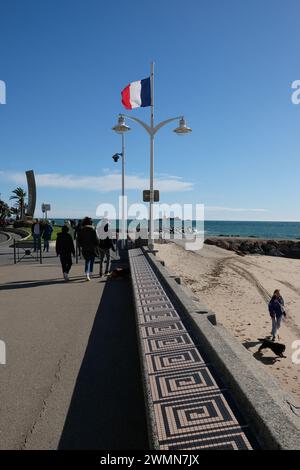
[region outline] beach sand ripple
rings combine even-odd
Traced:
[[[214,246],[204,245],[203,249],[197,252],[187,252],[180,246],[172,243],[155,246],[159,250],[158,257],[163,260],[170,269],[178,275],[200,301],[216,313],[218,323],[222,324],[252,353],[254,358],[262,363],[266,368],[277,380],[279,385],[294,397],[295,403],[300,404],[300,364],[292,363],[292,356],[295,351],[292,347],[293,342],[300,339],[300,260],[256,255],[248,255],[241,257],[236,254]],[[271,350],[264,350],[263,354],[257,353],[260,343],[257,339],[269,336],[271,331],[271,322],[268,310],[268,302],[271,295],[276,288],[280,289],[286,303],[287,319],[283,322],[280,332],[280,341],[286,345],[286,359],[276,358]]]

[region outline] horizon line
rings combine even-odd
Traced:
[[[254,223],[252,222],[259,223],[276,223],[274,222],[283,223],[300,223],[300,219],[298,220],[242,220],[220,219],[204,219],[203,222],[233,222],[240,223],[238,222]],[[52,216],[47,218],[50,219],[56,219],[67,220],[82,219],[85,217],[89,217],[93,219],[94,220],[101,220],[101,217],[94,217],[86,216],[87,215],[80,217],[68,217]],[[146,218],[141,219],[131,218],[126,219],[129,220],[138,220],[142,221],[145,220],[149,220]],[[197,220],[200,222],[203,220],[195,219],[178,219],[181,220],[193,221]],[[119,218],[115,218],[117,219],[108,219],[111,220],[122,220]],[[176,219],[176,215],[175,217],[171,217],[170,219]],[[163,218],[158,218],[160,219],[154,219],[157,220],[163,220]],[[40,217],[32,217],[35,218],[42,218],[42,216]]]

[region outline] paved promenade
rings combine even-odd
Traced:
[[[57,258],[53,256],[46,259],[42,265],[30,261],[15,265],[0,265],[0,339],[6,342],[7,356],[7,365],[0,365],[0,449],[124,449],[147,448],[147,440],[142,388],[140,379],[135,324],[129,280],[104,281],[97,277],[88,282],[84,281],[82,261],[78,266],[74,265],[71,272],[71,282],[65,283],[61,278],[61,270]]]

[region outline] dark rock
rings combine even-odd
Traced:
[[[205,244],[210,245],[216,245],[216,242],[214,240],[207,238],[209,239],[205,239]]]
[[[284,256],[283,253],[281,253],[278,249],[274,247],[274,248],[269,251],[268,255],[271,256],[281,257]]]
[[[221,248],[232,251],[242,256],[246,254],[258,254],[270,256],[283,257],[298,259],[300,259],[300,241],[288,240],[267,240],[255,239],[255,237],[244,239],[238,239],[235,237],[223,239],[217,238],[206,239],[204,243],[211,245],[215,245]]]

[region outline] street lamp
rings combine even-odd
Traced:
[[[157,131],[165,125],[178,119],[179,119],[179,126],[173,131],[178,135],[184,135],[189,133],[193,130],[186,125],[184,116],[170,118],[161,122],[155,126],[154,123],[154,64],[152,61],[151,66],[150,82],[151,94],[151,106],[150,125],[137,118],[123,114],[119,114],[118,125],[113,128],[116,132],[121,132],[123,137],[123,133],[130,129],[125,123],[125,117],[141,125],[146,130],[150,137],[150,191],[149,212],[150,228],[148,238],[148,246],[150,250],[154,250],[154,219],[153,215],[154,193],[154,138]]]
[[[113,130],[119,134],[123,135],[126,132],[130,130],[130,127],[126,125],[125,120],[125,119],[123,116],[119,115],[118,122],[112,129]]]
[[[151,118],[151,124],[150,126],[145,123],[139,119],[134,117],[123,114],[119,114],[119,122],[122,118],[123,125],[127,128],[125,124],[125,117],[129,119],[138,123],[146,130],[150,137],[150,202],[149,211],[150,227],[148,241],[148,245],[150,250],[154,250],[154,225],[153,214],[154,192],[153,181],[154,183],[154,138],[157,131],[167,124],[174,121],[179,120],[179,126],[173,130],[178,135],[184,135],[192,132],[192,129],[186,125],[185,117],[181,116],[170,118],[161,122],[155,126],[153,121]]]
[[[179,127],[178,127],[172,131],[174,132],[178,135],[185,135],[193,131],[192,130],[192,129],[186,125],[186,121],[185,121],[184,117],[181,117],[179,121]]]
[[[122,158],[122,234],[121,238],[122,248],[124,248],[125,242],[126,227],[125,226],[125,138],[124,134],[130,130],[130,127],[125,124],[125,120],[123,116],[119,116],[118,123],[111,129],[113,130],[122,136],[122,153],[117,153],[112,157],[116,164],[121,156]]]

